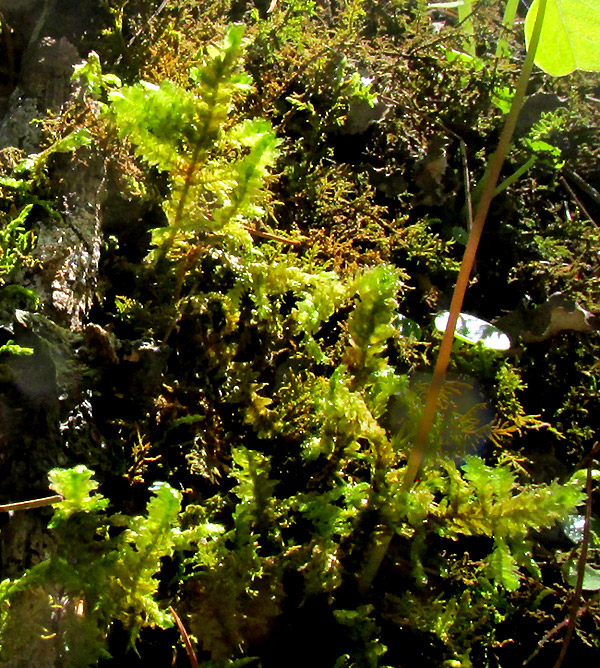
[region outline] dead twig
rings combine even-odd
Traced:
[[[473,224],[473,207],[469,168],[466,145],[463,139],[459,137],[463,169],[463,176],[467,222],[468,232],[470,235]]]
[[[172,606],[169,606],[169,610],[174,619],[174,620],[182,638],[189,661],[192,668],[199,668],[199,664],[191,642],[191,640],[181,620]]]
[[[575,203],[584,214],[594,226],[594,227],[598,227],[597,223],[594,220],[591,215],[583,204],[580,199],[571,187],[565,177],[561,175],[560,180],[564,187],[573,199]]]
[[[244,226],[245,230],[252,235],[255,236],[283,243],[289,244],[295,246],[301,246],[303,242],[302,240],[294,240],[271,233],[256,229],[248,226]]]
[[[556,661],[553,668],[560,668],[566,655],[573,633],[575,629],[580,610],[580,605],[590,534],[590,522],[592,511],[592,472],[593,460],[600,448],[600,443],[597,442],[592,449],[587,469],[586,488],[586,508],[581,549],[578,563],[577,580],[570,607],[568,625],[559,656]]]
[[[568,626],[570,617],[568,617],[551,629],[538,644],[533,653],[524,661],[522,665],[525,666],[535,658],[547,643],[563,629]],[[578,617],[580,617],[588,611],[588,606],[584,604],[578,611]]]
[[[51,505],[62,501],[64,499],[60,494],[47,497],[0,505],[0,512],[7,512],[25,510]]]
[[[568,168],[564,168],[565,176],[585,192],[596,204],[600,205],[600,192],[586,181],[576,172]]]

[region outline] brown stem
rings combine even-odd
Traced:
[[[358,581],[358,587],[360,595],[366,595],[381,565],[386,554],[394,534],[393,530],[389,527],[380,525],[373,533],[369,550],[364,564],[359,574]]]
[[[157,269],[165,261],[170,250],[173,245],[179,227],[182,220],[185,206],[193,181],[202,150],[202,142],[198,141],[194,148],[191,159],[186,171],[186,176],[178,203],[174,218],[170,226],[170,233],[162,247],[156,263]]]
[[[13,511],[26,510],[55,504],[60,502],[64,499],[60,494],[47,497],[0,505],[0,513]]]
[[[199,664],[188,633],[180,618],[172,606],[169,606],[169,610],[174,619],[174,620],[182,638],[189,661],[192,668],[199,668]]]
[[[584,579],[590,535],[590,522],[592,511],[592,472],[593,460],[600,448],[600,444],[596,443],[593,448],[588,465],[586,481],[586,508],[581,549],[578,562],[577,579],[570,607],[568,624],[567,629],[560,653],[553,668],[560,668],[566,655],[573,634],[576,626],[579,611]]]
[[[561,182],[577,206],[581,211],[584,214],[594,227],[598,227],[598,225],[582,202],[577,195],[573,190],[565,178],[562,175],[560,178]]]
[[[296,246],[301,246],[303,242],[302,240],[294,240],[278,235],[260,230],[247,225],[243,228],[251,235],[271,240]]]
[[[456,325],[459,317],[484,225],[504,161],[508,152],[514,131],[526,94],[527,86],[533,66],[545,10],[546,0],[541,0],[539,6],[530,45],[517,84],[510,111],[508,115],[495,152],[490,161],[485,178],[485,184],[476,211],[453,294],[449,317],[428,391],[418,431],[410,453],[407,468],[403,482],[403,490],[408,491],[413,485],[425,454],[429,435],[436,414],[438,397],[445,380],[447,368],[449,362]]]

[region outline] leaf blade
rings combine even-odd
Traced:
[[[577,69],[587,71],[600,71],[600,5],[594,0],[547,0],[544,21],[535,57],[535,64],[552,76],[564,76]],[[527,14],[525,25],[525,36],[528,49],[540,0],[534,0]]]

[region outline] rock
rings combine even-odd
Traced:
[[[553,294],[541,305],[533,309],[528,309],[523,306],[497,319],[494,324],[509,335],[513,344],[541,342],[564,331],[570,331],[591,332],[600,330],[600,317],[584,309],[573,300],[562,293],[558,292]]]

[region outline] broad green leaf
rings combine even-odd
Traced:
[[[539,42],[534,61],[539,67],[552,76],[563,76],[577,69],[587,71],[600,71],[600,3],[596,0],[547,0],[545,15]],[[525,33],[527,48],[531,38],[540,0],[534,0],[528,12],[525,23]]]
[[[600,569],[589,564],[586,564],[584,568],[584,574],[582,586],[582,589],[586,591],[596,591],[600,590]],[[566,564],[565,571],[565,579],[571,587],[575,587],[578,579],[578,560],[573,558]]]
[[[584,469],[579,469],[573,473],[569,480],[569,483],[576,487],[584,488],[586,484],[587,470],[583,468]],[[591,474],[592,480],[600,481],[600,469],[592,469]]]
[[[414,320],[410,319],[402,314],[398,314],[392,322],[392,326],[399,332],[401,336],[408,338],[412,338],[416,340],[421,340],[422,332],[420,327]]]

